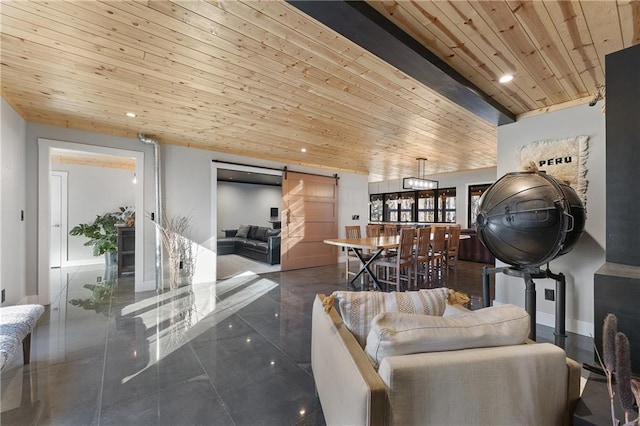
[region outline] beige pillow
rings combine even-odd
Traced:
[[[449,291],[445,286],[441,288],[415,291],[384,293],[386,292],[359,292],[339,291],[332,293],[339,302],[339,308],[343,322],[360,344],[364,348],[371,326],[371,321],[376,315],[386,312],[399,312],[428,315],[442,316],[446,308]]]
[[[400,313],[381,313],[372,320],[370,333],[367,338],[365,351],[376,366],[385,358],[390,356],[429,352],[434,352],[484,347],[513,345],[524,343],[529,335],[530,322],[528,313],[522,308],[514,305],[503,305],[481,309],[464,314],[446,317]]]

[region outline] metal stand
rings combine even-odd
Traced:
[[[511,267],[503,267],[493,268],[483,267],[483,307],[489,307],[491,298],[490,291],[490,275],[501,272],[507,275],[524,278],[525,284],[525,309],[530,316],[531,321],[529,339],[536,340],[536,294],[534,278],[550,278],[556,280],[555,303],[555,324],[554,339],[557,346],[564,348],[564,339],[566,336],[565,321],[566,289],[566,281],[563,273],[555,274],[550,271],[547,263],[547,269],[542,272],[539,268],[527,269],[519,269]]]

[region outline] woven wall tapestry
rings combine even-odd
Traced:
[[[570,185],[576,192],[582,201],[586,210],[586,195],[588,184],[586,163],[588,156],[588,136],[580,136],[566,138],[542,140],[518,147],[518,154],[521,170],[531,169],[531,161],[540,170]]]

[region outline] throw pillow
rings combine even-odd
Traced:
[[[264,227],[257,227],[256,231],[255,232],[255,239],[261,241],[267,241],[267,232],[268,228]]]
[[[247,238],[252,240],[256,240],[256,232],[258,227],[256,226],[251,225],[248,233],[248,237]]]
[[[414,291],[385,293],[381,292],[360,292],[338,291],[332,293],[339,302],[339,308],[343,322],[364,349],[371,325],[371,320],[377,315],[384,312],[399,312],[442,316],[445,310],[449,293],[448,287]]]
[[[248,234],[250,230],[250,226],[248,225],[240,225],[236,234],[236,237],[247,238],[248,238]]]
[[[529,336],[530,321],[528,313],[522,308],[514,305],[503,305],[481,309],[465,314],[447,317],[440,317],[392,312],[379,314],[372,321],[371,330],[367,338],[365,351],[376,366],[385,358],[389,356],[456,350],[472,348],[514,345],[524,343]]]

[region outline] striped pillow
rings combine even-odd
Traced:
[[[377,315],[384,312],[398,312],[442,316],[446,308],[449,291],[446,287],[431,289],[425,289],[417,291],[397,292],[386,293],[382,292],[361,292],[337,291],[332,293],[339,302],[339,308],[342,319],[345,325],[356,338],[361,347],[365,347],[367,336],[371,328],[371,320]]]

